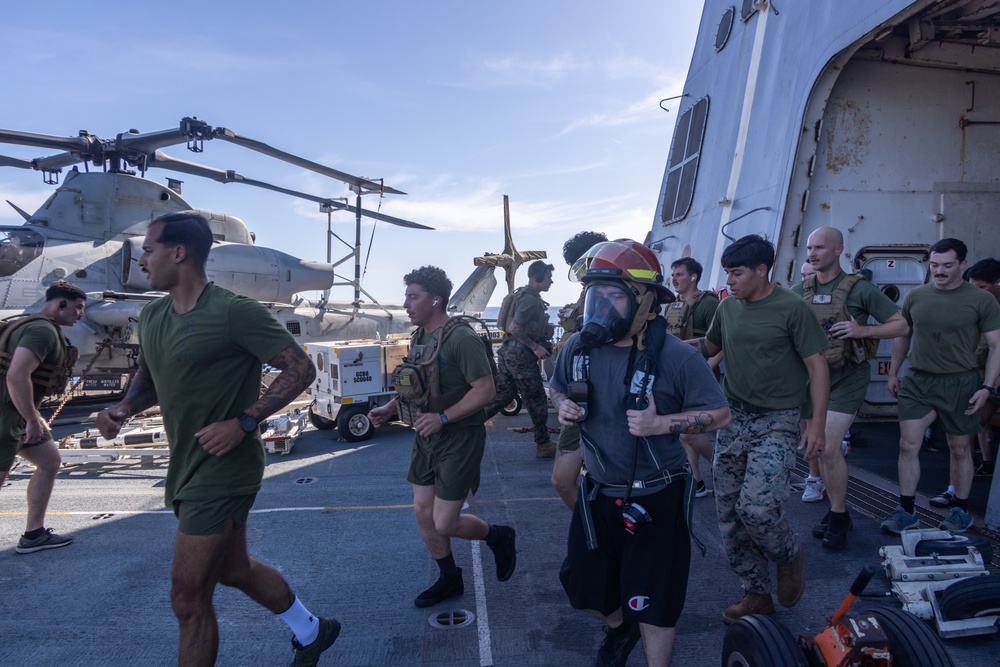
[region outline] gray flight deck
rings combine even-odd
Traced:
[[[517,531],[518,566],[510,582],[496,582],[491,552],[483,545],[455,540],[455,557],[465,573],[466,595],[429,609],[415,609],[411,599],[436,578],[436,568],[424,549],[412,516],[410,486],[404,481],[413,434],[397,424],[381,430],[367,443],[338,441],[334,432],[306,431],[289,456],[268,455],[266,478],[249,523],[250,553],[278,568],[311,611],[337,617],[343,625],[341,637],[319,664],[347,666],[452,667],[590,665],[601,638],[598,622],[568,606],[558,580],[570,514],[549,487],[551,460],[536,460],[530,434],[510,430],[530,423],[526,414],[511,418],[497,417],[489,431],[480,489],[470,508],[488,521],[513,525]],[[0,495],[0,663],[3,667],[140,665],[147,666],[176,664],[177,626],[169,605],[169,575],[175,520],[162,504],[166,460],[122,459],[112,463],[88,463],[65,468],[59,475],[46,525],[77,538],[68,548],[17,556],[13,548],[24,526],[24,495],[30,468],[16,467]],[[785,506],[806,550],[807,588],[800,604],[790,611],[779,607],[774,616],[796,634],[818,634],[863,565],[878,565],[878,545],[893,541],[878,532],[877,502],[894,505],[895,484],[863,470],[851,468],[866,496],[855,505],[853,530],[847,551],[830,554],[810,534],[810,528],[825,513],[825,504],[805,505],[794,491]],[[673,664],[680,667],[719,666],[724,632],[720,611],[740,596],[739,584],[725,561],[711,497],[697,500],[695,530],[708,546],[708,556],[693,555],[686,607],[680,623]],[[220,588],[215,598],[220,630],[219,666],[286,665],[290,659],[289,633],[283,623],[236,591]],[[991,636],[946,641],[956,663],[965,667],[996,666],[1000,641]],[[885,575],[878,569],[868,591],[887,591]],[[645,665],[640,644],[627,664]],[[864,599],[858,605],[896,604],[890,599]],[[894,453],[895,442],[870,442],[866,443]],[[435,627],[430,620],[454,620],[458,627]]]

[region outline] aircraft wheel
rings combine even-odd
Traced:
[[[1000,578],[990,576],[986,577],[972,577],[960,580],[945,589],[940,595],[940,606],[942,614],[952,620],[959,620],[992,615],[1000,615]]]
[[[515,396],[507,405],[499,410],[500,413],[505,416],[515,416],[521,411],[522,407],[521,397]]]
[[[770,617],[762,615],[748,615],[731,624],[724,635],[722,667],[808,667],[808,661],[789,630],[784,626]]]
[[[910,613],[894,607],[887,607],[869,611],[880,623],[887,638],[894,667],[955,667],[953,661],[941,640],[929,625]]]
[[[941,555],[965,555],[968,547],[974,547],[979,550],[985,564],[991,563],[993,556],[993,550],[992,545],[986,537],[976,534],[953,534],[951,538],[935,540],[923,540],[917,543],[915,551],[917,556],[928,556],[934,553]]]
[[[336,426],[336,422],[320,415],[314,411],[314,405],[311,405],[308,411],[308,418],[313,427],[319,430],[325,431],[334,429]]]
[[[367,403],[342,407],[337,420],[337,428],[340,436],[351,443],[365,440],[372,436],[375,429],[367,414],[369,410]]]

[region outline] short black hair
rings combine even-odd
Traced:
[[[987,258],[977,262],[966,270],[967,279],[974,279],[990,283],[997,283],[1000,279],[1000,261],[993,258]]]
[[[941,239],[931,246],[930,253],[942,254],[951,251],[955,252],[957,260],[961,262],[966,260],[968,250],[965,243],[958,239],[949,237]]]
[[[697,261],[690,257],[684,257],[671,263],[670,268],[673,269],[679,266],[684,266],[687,270],[689,274],[697,275],[699,280],[703,275],[703,266]]]
[[[571,237],[563,244],[562,255],[567,265],[572,266],[585,252],[598,243],[609,241],[606,234],[600,232],[586,231],[578,233]]]
[[[202,214],[189,210],[162,215],[154,219],[149,225],[158,224],[163,225],[158,242],[169,247],[184,246],[195,263],[201,267],[205,266],[213,241],[211,228],[207,220]]]
[[[70,300],[82,299],[86,300],[86,293],[79,287],[70,282],[63,280],[58,280],[50,285],[46,290],[45,295],[46,302],[57,298],[71,299]]]
[[[450,299],[453,284],[441,268],[429,266],[423,266],[408,273],[402,278],[406,285],[415,284],[421,286],[431,295],[440,296],[443,300],[440,309],[445,310]]]
[[[542,260],[535,260],[528,266],[528,273],[529,277],[537,282],[542,282],[545,278],[545,274],[554,270],[554,266]]]
[[[738,239],[723,252],[721,259],[721,264],[725,270],[743,266],[754,270],[761,264],[765,264],[769,272],[773,266],[775,255],[774,244],[757,234],[751,234]]]

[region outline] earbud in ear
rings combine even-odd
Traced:
[[[438,300],[434,300],[432,303],[433,306],[437,306],[439,302]]]

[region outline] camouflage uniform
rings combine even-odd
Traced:
[[[771,295],[751,304],[731,298],[721,302],[705,337],[724,350],[728,371],[724,377],[724,388],[731,406],[732,422],[718,432],[713,469],[717,514],[729,561],[747,593],[771,594],[768,559],[782,566],[798,557],[800,549],[783,508],[798,439],[801,400],[808,387],[809,373],[802,359],[821,352],[827,346],[827,334],[803,299],[788,290],[775,285]]]
[[[548,429],[548,400],[545,392],[538,358],[533,351],[514,338],[510,333],[505,333],[503,344],[498,353],[498,373],[496,379],[496,397],[486,408],[487,419],[492,417],[519,395],[532,420],[535,444],[541,444],[550,441]],[[517,312],[530,313],[529,334],[536,343],[552,337],[543,335],[551,332],[552,328],[548,321],[547,306],[538,291],[530,287],[523,287],[524,295],[512,306],[515,310],[509,319],[513,320]]]
[[[783,500],[788,492],[790,472],[794,466],[799,426],[799,413],[798,409],[756,413],[746,412],[733,407],[731,424],[718,432],[713,470],[717,512],[722,537],[731,566],[747,592],[762,594],[771,592],[768,560],[785,564],[796,556],[799,548],[783,507]]]

